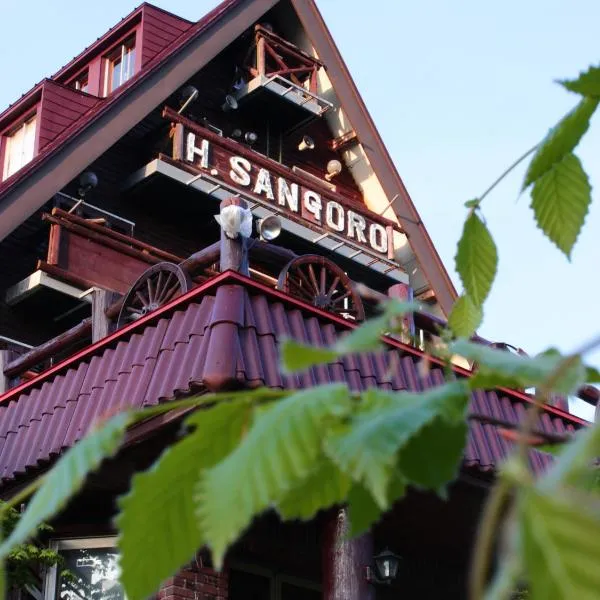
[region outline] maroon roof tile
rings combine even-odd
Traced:
[[[95,422],[126,408],[138,408],[159,403],[194,392],[244,386],[301,389],[314,384],[345,381],[355,392],[376,386],[384,389],[420,391],[442,384],[444,379],[443,367],[427,356],[428,368],[423,367],[423,354],[402,344],[390,342],[391,348],[380,352],[342,358],[329,365],[315,367],[302,374],[280,375],[278,368],[278,341],[287,336],[308,343],[329,346],[351,325],[341,320],[239,276],[226,274],[215,278],[214,284],[199,288],[82,353],[78,360],[69,360],[21,389],[0,398],[0,477],[8,480],[43,465],[81,438]],[[511,448],[494,426],[472,421],[465,456],[465,466],[491,472]],[[514,423],[521,419],[530,400],[523,394],[498,391],[473,393],[470,412]],[[542,413],[536,426],[541,431],[561,434],[575,431],[584,422],[555,409],[549,408]],[[533,451],[531,462],[536,471],[542,470],[550,460],[548,455]]]

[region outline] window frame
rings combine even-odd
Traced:
[[[92,549],[117,548],[117,535],[109,536],[83,537],[61,538],[54,539],[50,541],[49,546],[52,550],[59,552],[63,550]],[[47,570],[44,580],[44,585],[43,596],[44,600],[57,600],[55,594],[57,579],[57,569],[56,565]]]
[[[21,118],[6,128],[0,134],[0,183],[5,181],[17,173],[34,159],[37,154],[39,134],[39,117],[37,107],[33,110],[28,112]],[[10,138],[16,134],[21,129],[35,119],[35,128],[33,138],[33,146],[31,156],[27,161],[23,163],[15,170],[11,173],[7,175],[7,153]]]
[[[133,32],[122,39],[108,51],[102,55],[101,62],[101,87],[102,97],[106,97],[123,85],[128,81],[135,76],[138,64],[138,57],[137,32]],[[132,62],[132,73],[127,79],[123,80],[121,69],[120,83],[114,87],[111,87],[115,61],[119,58],[121,67],[123,66],[127,56],[133,50],[134,56],[130,59]]]
[[[79,92],[89,94],[90,86],[90,77],[89,68],[86,68],[75,77],[71,81],[69,85],[74,89]],[[84,82],[86,89],[82,89],[82,82]]]

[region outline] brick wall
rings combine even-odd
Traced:
[[[199,556],[198,559],[185,567],[177,575],[165,580],[155,600],[228,600],[228,579],[226,570],[219,573],[209,567],[203,566],[203,560]]]

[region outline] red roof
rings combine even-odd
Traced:
[[[43,466],[83,436],[97,419],[129,407],[140,408],[200,391],[263,386],[274,388],[297,389],[333,381],[344,381],[355,391],[373,387],[385,389],[418,391],[442,384],[444,380],[443,368],[428,356],[431,367],[424,375],[419,365],[425,355],[411,347],[389,340],[389,349],[385,352],[346,357],[326,366],[315,367],[302,374],[283,376],[278,371],[278,342],[284,336],[319,345],[332,345],[338,336],[354,326],[345,321],[232,272],[218,276],[135,323],[122,329],[0,398],[0,476],[6,481]],[[492,470],[507,454],[508,445],[494,426],[472,423],[465,458],[466,466],[486,471]],[[522,417],[530,398],[522,393],[503,392],[478,392],[472,397],[471,412],[516,424]],[[551,406],[543,411],[536,428],[547,433],[564,434],[578,428],[585,422]],[[533,451],[532,466],[539,472],[550,460],[548,455]],[[466,371],[456,368],[458,375],[469,375]]]

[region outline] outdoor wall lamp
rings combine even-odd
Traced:
[[[387,548],[383,552],[373,557],[374,566],[366,566],[366,578],[369,583],[376,584],[389,584],[396,579],[401,559],[401,557],[392,552]]]

